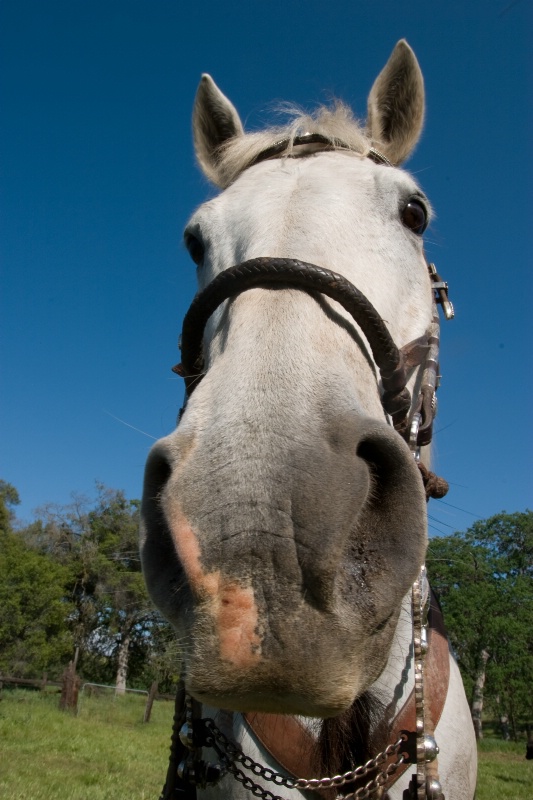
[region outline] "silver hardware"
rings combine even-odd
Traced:
[[[426,792],[427,800],[440,800],[442,793],[442,787],[440,783],[437,779],[433,778],[428,778],[426,784]]]
[[[442,306],[445,319],[450,320],[454,318],[454,309],[452,304],[448,297],[448,283],[440,280],[434,280],[434,277],[438,275],[435,264],[433,263],[428,263],[431,279],[432,277],[432,288],[435,292],[435,301]]]
[[[446,320],[450,320],[454,318],[455,314],[454,308],[452,303],[448,300],[442,301],[442,306],[444,314]]]
[[[418,433],[421,421],[421,413],[416,413],[413,417],[410,428],[409,439],[409,446],[412,452],[416,452],[417,448]]]
[[[427,762],[434,761],[437,756],[439,752],[439,748],[436,741],[434,737],[426,733],[424,736],[425,760]]]
[[[416,774],[417,800],[423,800],[425,792],[425,780],[426,776],[425,755],[424,693],[424,678],[422,644],[423,612],[424,607],[423,592],[423,584],[426,579],[424,565],[420,571],[419,578],[413,583],[412,590],[413,645],[414,649],[414,683],[416,726],[416,758],[417,770]]]
[[[428,617],[430,605],[430,591],[425,564],[422,566],[418,578],[414,583],[412,589],[412,602],[415,694],[417,771],[413,776],[411,785],[413,796],[418,800],[440,800],[441,790],[440,783],[435,779],[428,776],[426,764],[435,760],[440,751],[434,736],[425,731],[424,683],[424,657],[427,650],[427,637]]]
[[[181,780],[191,783],[202,788],[217,784],[226,773],[226,768],[224,764],[218,763],[215,764],[201,760],[191,760],[187,759],[182,761],[177,768],[177,773]]]
[[[421,649],[423,658],[427,654],[428,648],[428,644],[427,629],[426,627],[422,627],[421,634]]]
[[[192,726],[186,721],[182,726],[179,732],[179,737],[182,744],[190,750],[194,747]]]

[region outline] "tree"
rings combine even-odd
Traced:
[[[12,507],[20,503],[18,492],[13,485],[1,479],[0,480],[0,531],[8,531],[12,530],[12,526],[14,515],[13,509]]]
[[[472,697],[472,711],[477,733],[482,736],[481,716],[484,699],[499,716],[508,715],[515,735],[519,721],[527,722],[533,715],[531,687],[533,683],[533,642],[531,621],[533,617],[533,512],[527,510],[513,514],[502,513],[486,520],[477,522],[463,534],[435,538],[430,541],[427,561],[430,581],[442,604],[451,642],[456,654],[466,688]]]
[[[97,570],[96,595],[100,602],[101,625],[105,628],[116,662],[116,693],[124,693],[131,654],[135,649],[143,651],[148,640],[155,612],[150,605],[142,573],[138,545],[139,515],[139,500],[127,501],[123,493],[100,486],[97,506],[89,514],[89,524],[90,536],[97,546],[95,565]]]
[[[13,532],[13,507],[18,501],[18,494],[10,484],[0,480],[0,669],[24,675],[33,675],[42,669],[59,672],[75,650],[79,653],[78,668],[84,678],[102,683],[115,682],[117,693],[125,692],[126,683],[143,685],[156,679],[166,686],[174,680],[177,663],[175,639],[170,627],[151,606],[142,575],[138,547],[139,501],[128,501],[122,492],[98,485],[95,501],[76,495],[68,506],[49,505],[40,510],[38,520]]]
[[[66,570],[49,557],[32,549],[12,529],[13,513],[9,506],[18,503],[18,494],[10,484],[0,480],[0,670],[23,677],[45,669],[59,669],[62,663],[72,649],[72,640],[66,621],[72,608],[65,597]]]
[[[139,501],[126,499],[122,492],[97,485],[97,496],[95,502],[76,495],[68,506],[48,506],[40,510],[41,519],[23,533],[36,548],[51,555],[69,570],[69,594],[74,608],[69,623],[79,655],[79,671],[90,679],[104,683],[115,682],[117,693],[124,693],[127,677],[130,682],[142,679],[149,654],[156,640],[152,634],[162,623],[150,603],[142,575],[138,547]]]

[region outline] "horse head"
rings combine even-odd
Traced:
[[[188,373],[191,394],[176,430],[153,446],[146,468],[142,514],[141,548],[144,574],[153,600],[175,627],[181,641],[186,690],[197,699],[220,708],[291,713],[322,717],[340,714],[381,674],[387,661],[402,602],[423,564],[427,538],[424,488],[411,451],[392,423],[383,401],[387,386],[366,331],[342,303],[318,289],[283,280],[273,284],[264,279],[218,303],[206,323],[196,374]],[[193,123],[196,154],[204,174],[223,191],[196,211],[185,229],[185,242],[197,267],[201,291],[234,265],[260,258],[306,262],[341,276],[367,298],[400,350],[425,336],[432,319],[432,291],[421,237],[432,213],[426,197],[411,176],[399,167],[418,141],[424,114],[423,80],[416,58],[405,41],[400,41],[370,92],[366,128],[358,124],[344,104],[297,117],[286,127],[247,135],[233,105],[207,75],[202,77],[195,103]],[[416,399],[422,368],[407,364],[406,384]],[[407,420],[414,412],[414,400],[407,409]]]

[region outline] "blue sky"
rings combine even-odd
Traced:
[[[236,106],[249,129],[269,123],[274,103],[289,99],[307,108],[339,96],[364,117],[367,93],[397,40],[405,36],[415,51],[425,76],[428,108],[424,137],[407,166],[417,176],[438,213],[426,237],[428,254],[448,281],[457,316],[442,329],[442,384],[435,451],[435,467],[452,485],[445,502],[430,503],[432,533],[463,530],[478,517],[532,507],[532,373],[530,315],[532,302],[531,101],[533,0],[420,1],[312,0],[197,2],[170,0],[0,0],[0,87],[1,431],[0,476],[17,486],[22,500],[18,515],[29,521],[33,509],[47,502],[67,503],[72,491],[92,495],[95,479],[140,497],[144,462],[152,439],[171,432],[182,397],[181,381],[169,371],[177,359],[177,339],[183,316],[195,290],[194,269],[182,245],[182,228],[193,209],[213,193],[194,163],[190,133],[191,106],[201,72],[209,71]]]

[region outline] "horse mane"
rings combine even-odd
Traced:
[[[365,156],[370,149],[372,144],[363,125],[355,118],[350,108],[340,101],[336,101],[330,106],[320,106],[311,114],[290,106],[281,107],[281,111],[289,116],[289,122],[284,125],[272,127],[261,131],[234,136],[221,146],[217,154],[217,170],[220,186],[226,187],[233,183],[246,168],[251,165],[260,154],[281,140],[288,140],[287,148],[283,155],[289,158],[293,153],[293,142],[295,137],[306,133],[319,134],[330,141],[332,149],[347,149]]]
[[[314,758],[318,774],[330,775],[341,774],[350,770],[372,758],[389,744],[390,724],[387,719],[385,706],[373,692],[367,691],[357,698],[349,709],[338,717],[330,718],[323,721],[317,742]],[[340,794],[351,792],[365,784],[369,779],[375,777],[375,772],[347,785],[340,790]]]

